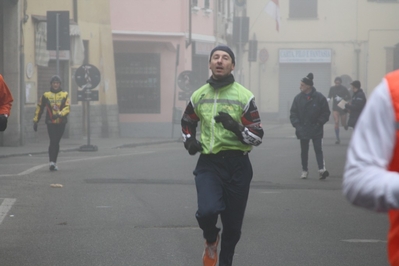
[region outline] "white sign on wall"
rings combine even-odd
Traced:
[[[331,49],[280,49],[279,52],[279,63],[331,63],[331,56],[332,52]]]

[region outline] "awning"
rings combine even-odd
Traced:
[[[80,36],[80,30],[79,26],[74,20],[70,19],[69,21],[70,29],[70,36]],[[47,16],[33,15],[32,16],[33,21],[37,23],[42,22],[47,22]]]
[[[49,51],[47,49],[47,17],[45,16],[32,15],[32,19],[36,22],[37,26],[36,29],[35,48],[36,64],[40,66],[47,66],[50,59]],[[71,65],[79,65],[83,64],[84,56],[84,47],[82,39],[80,37],[80,29],[78,24],[74,21],[70,19],[70,30],[69,30],[71,38],[70,39],[70,55]]]

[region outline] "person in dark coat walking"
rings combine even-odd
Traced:
[[[349,91],[346,87],[342,85],[342,80],[340,77],[336,77],[334,81],[335,85],[330,88],[327,100],[329,103],[331,99],[332,101],[332,107],[334,122],[334,131],[336,136],[336,140],[335,144],[340,144],[340,129],[339,122],[341,119],[341,124],[344,128],[346,130],[348,129],[347,122],[347,112],[346,112],[338,106],[338,105],[342,99],[343,100],[347,102],[350,100],[350,95]]]
[[[331,114],[327,100],[324,95],[317,91],[313,86],[313,74],[310,73],[300,81],[300,93],[295,97],[290,110],[290,119],[291,123],[296,130],[296,135],[299,140],[300,138],[302,170],[301,178],[305,180],[308,176],[308,156],[310,139],[312,140],[319,170],[319,179],[324,179],[329,176],[329,172],[326,170],[325,165],[322,148],[322,140],[324,131],[323,126],[329,119],[330,114]]]
[[[360,115],[363,109],[366,104],[366,97],[364,92],[361,88],[361,84],[360,81],[356,80],[351,83],[351,86],[354,93],[352,97],[352,98],[351,102],[346,104],[345,106],[345,110],[349,112],[348,128],[349,127],[355,128],[355,126]]]

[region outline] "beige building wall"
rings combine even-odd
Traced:
[[[282,103],[281,85],[284,80],[282,71],[286,65],[279,63],[279,50],[284,49],[298,50],[302,49],[315,50],[326,49],[331,50],[331,62],[329,62],[330,84],[328,84],[326,76],[322,82],[319,76],[315,76],[315,88],[326,95],[336,76],[348,75],[352,80],[360,79],[363,89],[369,94],[387,72],[392,70],[392,62],[387,51],[392,51],[393,47],[399,43],[399,3],[385,3],[357,0],[317,0],[317,17],[309,19],[298,19],[290,18],[290,1],[280,1],[280,31],[275,29],[276,21],[264,10],[269,1],[247,1],[247,14],[250,18],[250,27],[249,32],[250,40],[255,33],[258,41],[258,51],[266,49],[269,57],[265,63],[256,62],[248,63],[247,56],[248,44],[244,48],[244,53],[242,58],[244,78],[241,82],[253,91],[257,100],[261,112],[268,116],[281,118],[281,112],[284,120],[286,118],[287,100]],[[292,99],[299,91],[300,76],[297,83],[293,83],[293,87],[288,93],[292,93]],[[303,64],[302,77],[306,76],[312,69],[311,64]]]
[[[117,120],[118,109],[116,91],[112,37],[110,23],[109,0],[64,1],[36,0],[34,4],[30,1],[22,1],[21,12],[26,21],[23,25],[23,51],[25,55],[25,67],[24,65],[26,89],[24,93],[30,93],[30,98],[26,94],[25,111],[25,135],[27,140],[36,140],[45,136],[45,124],[39,125],[39,133],[33,133],[32,124],[33,113],[38,99],[41,95],[38,91],[38,75],[39,69],[35,52],[35,40],[38,20],[45,19],[48,11],[69,11],[70,24],[77,24],[80,32],[80,38],[87,43],[88,48],[86,62],[97,67],[101,74],[101,83],[94,89],[99,91],[99,101],[90,101],[90,128],[92,137],[106,137],[119,135],[119,128]],[[64,137],[81,138],[87,134],[87,107],[86,102],[77,102],[77,87],[74,81],[74,72],[81,64],[72,64],[72,60],[66,61],[61,58],[60,64],[64,64],[65,69],[63,84],[64,90],[68,91],[71,99],[71,113],[68,119],[68,125]],[[33,66],[31,75],[27,74],[31,66]]]

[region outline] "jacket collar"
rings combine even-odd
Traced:
[[[229,85],[235,82],[234,76],[231,74],[219,80],[214,79],[212,75],[207,81],[214,89],[218,89]]]

